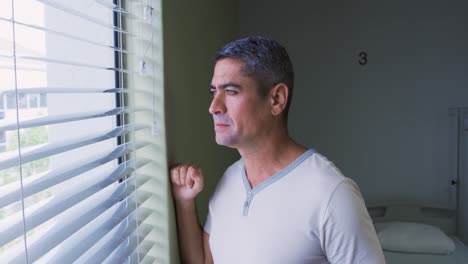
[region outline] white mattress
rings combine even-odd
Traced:
[[[384,253],[387,264],[468,264],[468,247],[461,242],[458,238],[452,237],[456,247],[455,253],[448,255],[442,255],[420,254],[411,254],[392,252],[388,251],[384,251]]]

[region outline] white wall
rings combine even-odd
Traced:
[[[449,142],[450,132],[448,107],[468,105],[468,17],[466,13],[468,2],[456,1],[378,1],[320,1],[240,0],[240,23],[241,35],[261,34],[273,37],[286,46],[292,58],[296,73],[296,87],[290,117],[290,130],[292,135],[305,145],[315,148],[337,164],[346,176],[353,178],[359,185],[367,202],[391,201],[410,201],[454,206],[454,201],[450,181],[454,171],[449,165],[452,151]],[[360,51],[368,52],[368,64],[364,66],[358,64]]]

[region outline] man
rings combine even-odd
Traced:
[[[215,54],[215,66],[210,88],[213,97],[209,110],[213,117],[217,144],[238,149],[242,158],[227,169],[209,203],[209,212],[203,230],[198,222],[196,214],[195,197],[203,188],[203,176],[200,167],[190,164],[183,164],[171,169],[172,188],[176,207],[181,257],[184,263],[234,263],[238,264],[253,263],[257,264],[292,263],[355,263],[374,264],[385,263],[378,239],[358,188],[352,180],[346,178],[325,158],[311,149],[307,149],[294,141],[287,133],[287,117],[293,91],[293,68],[286,50],[274,40],[261,37],[248,37],[228,44]]]

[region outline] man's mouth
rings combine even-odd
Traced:
[[[228,124],[220,123],[215,123],[215,127],[228,127],[229,125]]]

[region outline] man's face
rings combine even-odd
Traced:
[[[217,144],[238,148],[244,146],[252,145],[267,132],[271,123],[271,114],[268,97],[263,98],[259,95],[257,83],[253,78],[247,76],[241,72],[243,64],[240,60],[226,58],[218,61],[215,66],[214,72],[210,86],[210,90],[213,96],[209,111],[213,116]]]

